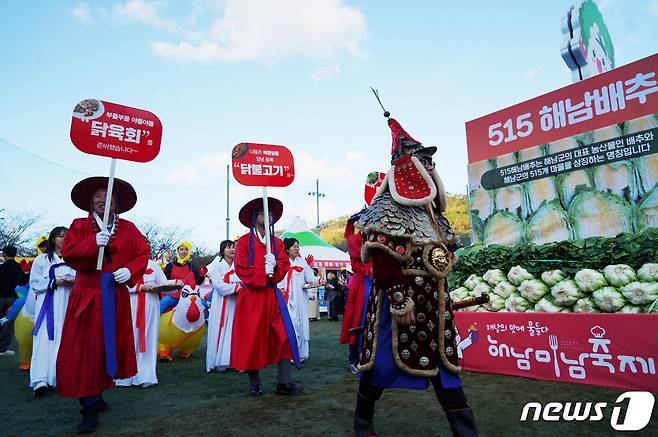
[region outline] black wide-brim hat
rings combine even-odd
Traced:
[[[239,213],[239,220],[244,226],[250,228],[252,225],[252,218],[255,213],[263,212],[263,198],[259,197],[252,200],[245,204],[241,209]],[[272,224],[276,223],[281,218],[283,211],[283,205],[281,201],[272,197],[268,197],[268,211],[272,216]]]
[[[77,183],[73,188],[71,192],[71,199],[76,206],[84,211],[89,212],[91,207],[91,202],[93,194],[99,189],[107,189],[109,178],[107,177],[96,176],[87,178]],[[118,178],[114,178],[113,188],[112,192],[116,195],[117,203],[117,213],[123,213],[130,210],[135,206],[137,199],[137,195],[134,189],[129,183]]]

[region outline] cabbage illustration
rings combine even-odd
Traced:
[[[485,160],[474,163],[468,165],[468,184],[470,189],[473,190],[481,187],[481,179],[485,172],[494,168],[493,163],[489,160]]]
[[[501,211],[488,218],[484,226],[484,242],[487,244],[499,244],[507,246],[513,246],[522,242],[525,234],[525,224],[516,215],[509,212]]]
[[[564,173],[557,176],[557,188],[560,199],[565,208],[569,208],[573,199],[576,195],[578,191],[587,188],[593,188],[590,172],[586,169],[583,170],[576,170],[568,173]]]
[[[576,238],[585,238],[595,236],[613,237],[619,234],[633,231],[634,213],[630,204],[617,196],[607,193],[584,191],[575,196],[570,207],[570,214],[574,228]]]
[[[569,217],[557,200],[555,200],[544,204],[532,214],[527,224],[527,240],[539,244],[561,241],[573,238],[573,233]]]
[[[477,215],[481,220],[485,220],[493,213],[494,209],[494,201],[492,197],[490,192],[481,188],[477,188],[479,189],[472,190],[470,194],[470,207],[471,211],[477,211]]]
[[[638,231],[642,231],[648,228],[658,227],[658,184],[650,192],[646,194],[637,207],[637,223]]]
[[[545,178],[534,180],[526,183],[526,188],[529,212],[534,212],[545,202],[552,201],[559,198],[555,177],[545,177]]]
[[[521,218],[525,218],[527,214],[526,196],[523,185],[514,185],[500,188],[496,191],[495,198],[495,206],[497,211],[505,211],[513,213],[517,215]]]

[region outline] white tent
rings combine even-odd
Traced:
[[[301,218],[297,216],[292,223],[281,237],[282,239],[292,237],[298,239],[300,246],[300,252],[303,258],[311,254],[314,258],[313,267],[324,267],[328,269],[339,269],[350,266],[350,259],[348,254],[331,245],[323,240],[317,235],[311,231]]]

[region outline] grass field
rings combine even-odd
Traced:
[[[207,374],[205,370],[205,342],[201,344],[198,352],[186,361],[178,360],[170,364],[158,364],[159,385],[152,388],[117,388],[104,392],[112,410],[101,415],[101,423],[95,436],[189,436],[196,435],[229,436],[350,436],[357,378],[348,372],[346,364],[347,348],[337,342],[340,326],[339,322],[319,321],[311,324],[311,358],[300,371],[293,371],[294,381],[304,384],[305,392],[297,397],[282,397],[273,395],[276,369],[272,366],[263,372],[264,397],[249,398],[247,377],[232,371]],[[552,401],[573,402],[607,402],[610,406],[623,391],[582,385],[546,382],[504,376],[470,373],[463,376],[466,393],[474,409],[479,430],[483,436],[606,436],[616,434],[610,426],[610,409],[606,409],[606,416],[601,422],[518,422],[524,403],[535,401],[545,404]],[[49,436],[72,435],[79,418],[77,400],[60,398],[53,394],[36,400],[28,387],[29,374],[18,370],[18,356],[0,358],[0,436]],[[451,436],[448,425],[431,389],[426,392],[394,390],[386,391],[376,410],[375,422],[381,436]],[[656,407],[651,422],[638,436],[658,435]]]

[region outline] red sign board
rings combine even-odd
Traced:
[[[473,163],[565,138],[650,114],[658,113],[658,54],[576,83],[552,92],[466,123],[468,162]]]
[[[138,162],[147,162],[153,160],[158,154],[160,149],[162,133],[162,125],[157,116],[150,112],[113,103],[94,99],[85,99],[75,106],[72,116],[70,135],[71,140],[77,149],[85,153]]]
[[[232,171],[235,178],[240,184],[248,186],[279,187],[284,187],[290,185],[294,179],[294,164],[293,155],[286,147],[278,145],[257,144],[251,143],[240,143],[235,146],[232,151]]]
[[[538,379],[615,387],[634,390],[648,390],[658,394],[658,378],[656,366],[658,359],[658,314],[621,314],[513,313],[459,312],[454,314],[458,330],[457,347],[461,363],[467,370],[527,377]]]

